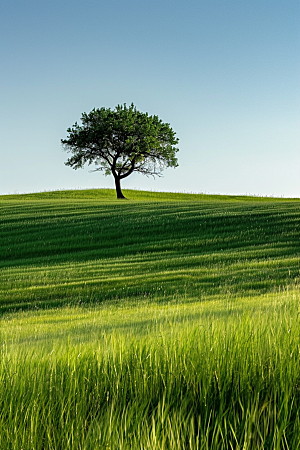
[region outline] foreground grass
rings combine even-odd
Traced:
[[[119,202],[112,199],[113,191],[74,191],[1,197],[0,325],[0,450],[183,449],[296,450],[300,448],[299,269],[300,201],[294,200],[196,196],[190,195],[128,192],[129,202]]]
[[[94,308],[74,308],[9,315],[1,321],[0,412],[0,449],[7,449],[205,449],[300,449],[300,352],[299,291],[248,299],[226,298],[202,302],[178,303],[155,305],[144,302],[120,306],[112,304]]]

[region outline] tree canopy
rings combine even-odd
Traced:
[[[178,162],[176,156],[179,139],[175,137],[176,133],[172,129],[168,123],[163,123],[157,115],[152,116],[147,113],[139,112],[133,103],[129,107],[125,105],[119,105],[113,110],[109,108],[94,109],[89,113],[83,113],[81,119],[81,126],[76,122],[73,127],[67,129],[68,135],[66,139],[62,139],[63,148],[71,154],[65,164],[75,169],[83,168],[84,164],[95,164],[95,171],[103,171],[105,175],[113,175],[115,182],[117,198],[125,198],[121,189],[121,181],[135,171],[147,176],[161,176],[163,169],[167,167],[178,167]]]

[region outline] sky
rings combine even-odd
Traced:
[[[89,167],[76,171],[64,165],[68,155],[62,148],[60,140],[67,137],[67,128],[80,121],[81,114],[100,107],[113,108],[118,104],[135,104],[138,110],[157,115],[174,129],[179,139],[178,168],[165,169],[163,178],[148,178],[136,173],[123,180],[121,187],[156,191],[197,192],[221,194],[248,194],[266,196],[300,197],[300,0],[84,0],[6,0],[0,7],[1,70],[0,75],[0,194],[57,190],[114,187],[113,179],[98,172],[91,173]]]

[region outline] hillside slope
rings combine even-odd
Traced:
[[[159,194],[133,192],[128,201],[115,201],[110,192],[83,192],[73,191],[1,198],[0,327],[0,450],[215,450],[242,449],[253,450],[300,450],[300,405],[299,238],[300,202],[269,199],[229,198]]]
[[[175,298],[195,299],[210,295],[236,294],[245,295],[263,293],[297,285],[299,280],[299,262],[300,202],[269,199],[216,197],[188,194],[172,194],[130,192],[137,200],[121,201],[111,200],[112,191],[93,191],[72,191],[12,196],[6,196],[1,207],[1,287],[0,310],[5,311],[13,309],[84,303],[99,303],[106,299],[123,299],[141,296],[160,301]]]

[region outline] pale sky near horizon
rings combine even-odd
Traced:
[[[132,188],[163,191],[266,195],[300,197],[300,0],[184,0],[113,0],[107,1],[97,0],[11,0],[2,3],[0,11],[1,60],[0,87],[1,103],[0,164],[0,193],[29,192],[61,189],[114,187],[113,179],[99,173],[90,173],[88,168],[75,171],[63,164],[68,155],[62,151],[60,139],[66,137],[66,129],[80,119],[82,112],[88,112],[95,107],[114,107],[118,104],[133,102],[139,110],[158,115],[165,122],[169,122],[179,138],[179,168],[165,170],[163,178],[151,179],[135,173],[123,181],[123,188]]]

